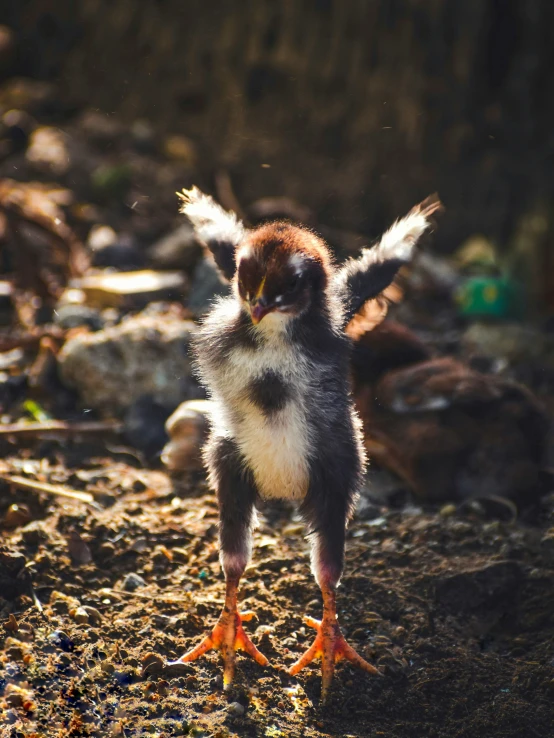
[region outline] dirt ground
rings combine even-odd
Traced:
[[[229,694],[222,692],[221,663],[216,652],[175,670],[164,668],[162,658],[174,659],[198,641],[218,615],[224,590],[217,549],[217,507],[201,476],[175,485],[162,471],[147,470],[123,448],[94,447],[77,439],[7,449],[5,467],[12,473],[93,493],[98,507],[39,493],[0,486],[0,514],[14,503],[28,506],[33,521],[9,531],[4,528],[0,556],[2,635],[2,737],[121,736],[353,736],[360,737],[547,737],[554,734],[554,532],[552,514],[542,513],[531,522],[498,522],[469,509],[426,511],[409,506],[397,511],[364,506],[350,528],[345,575],[340,589],[339,616],[350,642],[385,673],[383,678],[374,678],[339,664],[329,705],[319,706],[320,676],[315,665],[291,679],[284,670],[311,643],[312,633],[303,623],[303,614],[320,615],[319,592],[310,574],[306,542],[293,510],[283,506],[262,509],[256,535],[254,558],[241,588],[242,607],[255,610],[258,619],[245,626],[271,662],[267,669],[240,655],[236,683]]]

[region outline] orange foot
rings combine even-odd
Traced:
[[[224,689],[228,689],[234,677],[236,657],[236,650],[244,651],[254,658],[258,664],[265,666],[269,663],[267,659],[256,647],[243,629],[242,622],[251,620],[256,615],[252,612],[239,613],[236,607],[232,610],[226,606],[210,635],[206,636],[201,643],[174,662],[168,662],[168,666],[194,661],[208,651],[214,649],[221,651],[224,663]]]
[[[321,698],[324,703],[327,698],[332,681],[336,662],[345,659],[368,672],[374,674],[381,674],[375,667],[361,657],[346,641],[340,630],[336,616],[324,614],[322,622],[310,617],[305,618],[306,624],[316,629],[317,634],[313,644],[289,670],[289,675],[295,675],[304,667],[320,656],[322,663],[322,689]]]

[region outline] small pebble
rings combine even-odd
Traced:
[[[47,637],[50,642],[63,650],[67,652],[73,650],[74,645],[72,641],[68,635],[64,631],[60,630],[56,630],[51,632]]]
[[[157,654],[152,653],[148,653],[141,659],[142,670],[143,676],[158,673],[163,670],[164,664],[164,660]]]
[[[170,686],[168,681],[166,680],[160,680],[157,685],[157,690],[159,695],[162,696],[166,696],[169,692]]]
[[[13,529],[27,524],[31,519],[31,515],[28,507],[23,504],[14,504],[9,507],[4,516],[3,524],[7,528]]]
[[[17,646],[12,646],[5,651],[8,660],[13,661],[23,661],[24,653],[21,647]]]
[[[99,610],[93,607],[89,606],[84,606],[78,609],[84,610],[87,615],[90,622],[94,624],[100,624],[102,621],[102,615]]]
[[[129,573],[125,578],[123,582],[123,588],[125,591],[132,592],[141,587],[146,586],[146,581],[139,575],[135,573]]]
[[[87,244],[92,251],[101,250],[117,243],[118,237],[116,232],[108,225],[97,224],[92,227],[87,240]]]
[[[233,715],[240,716],[244,715],[245,711],[245,707],[241,703],[237,702],[233,702],[228,705],[228,712]]]
[[[37,546],[41,543],[47,541],[49,537],[49,533],[45,530],[43,521],[32,521],[21,530],[22,539],[25,544],[32,547]]]
[[[450,503],[445,505],[441,508],[439,513],[442,518],[451,517],[455,515],[457,510],[456,506],[455,505]]]
[[[74,610],[71,610],[70,614],[72,618],[76,622],[80,624],[89,624],[89,615],[87,611],[84,607],[79,607]]]
[[[54,319],[54,323],[65,330],[69,330],[75,328],[83,326],[87,327],[93,331],[98,331],[103,328],[104,322],[98,311],[84,305],[66,304],[56,308]]]

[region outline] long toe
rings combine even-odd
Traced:
[[[325,702],[328,697],[334,674],[336,662],[343,659],[348,661],[369,673],[376,674],[381,674],[375,667],[364,659],[347,643],[342,634],[336,619],[324,619],[320,622],[312,618],[306,618],[306,623],[317,630],[316,636],[312,645],[289,669],[289,674],[293,676],[306,666],[317,658],[322,658],[322,701]]]
[[[244,630],[241,622],[250,620],[255,616],[253,612],[238,613],[238,611],[230,612],[224,610],[218,621],[210,634],[205,637],[198,645],[173,662],[167,662],[167,666],[171,666],[194,661],[210,650],[220,650],[224,666],[224,687],[228,688],[234,678],[236,659],[236,651],[240,650],[245,652],[253,658],[262,666],[268,665],[268,659],[258,650]]]

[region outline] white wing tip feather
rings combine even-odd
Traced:
[[[379,261],[386,261],[392,259],[398,259],[403,261],[407,261],[411,258],[413,251],[415,245],[430,224],[428,220],[422,212],[412,212],[405,217],[396,221],[383,235],[377,249],[379,252]]]
[[[442,208],[440,201],[429,198],[428,200],[412,209],[404,218],[399,219],[385,232],[376,246],[365,250],[365,256],[368,261],[379,263],[391,260],[410,261],[416,244],[426,230],[431,227],[432,223],[429,216]],[[430,199],[431,204],[427,204]]]
[[[180,212],[187,216],[193,225],[197,236],[201,240],[207,242],[211,240],[228,241],[236,245],[242,240],[244,233],[244,226],[235,213],[226,211],[210,196],[201,191],[194,185],[190,190],[184,189],[176,194],[181,200]]]

